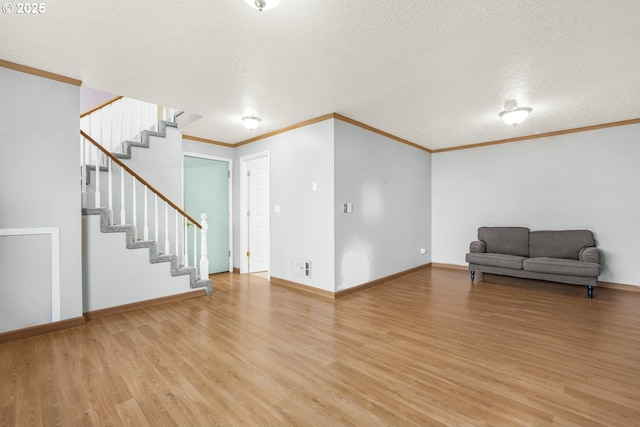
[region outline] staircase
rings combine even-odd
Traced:
[[[158,119],[155,114],[159,109],[154,105],[119,97],[83,115],[81,119],[81,139],[82,171],[81,175],[84,255],[83,260],[84,312],[92,312],[192,291],[197,288],[204,288],[207,295],[211,294],[211,281],[208,277],[208,262],[206,245],[207,231],[206,214],[202,214],[200,223],[188,215],[170,198],[149,182],[125,163],[141,166],[155,157],[145,152],[152,147],[174,147],[170,154],[162,153],[157,158],[181,163],[181,136],[176,127],[176,113],[172,110],[163,109],[162,117]],[[181,183],[180,169],[158,165],[156,172],[152,164],[141,168],[159,182],[167,181],[167,175],[176,182]],[[195,263],[200,248],[200,275]],[[188,249],[193,248],[190,266]],[[138,159],[132,160],[133,151]],[[177,199],[174,188],[173,200]],[[137,148],[144,148],[139,154]],[[188,232],[192,226],[193,234]]]

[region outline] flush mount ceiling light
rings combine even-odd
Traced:
[[[252,130],[256,129],[261,122],[261,119],[257,117],[251,116],[246,116],[242,118],[242,121],[244,125],[247,129]]]
[[[280,2],[280,0],[244,0],[244,2],[253,8],[258,10],[260,11],[265,10],[269,10],[275,8]]]
[[[507,124],[513,125],[514,127],[524,121],[532,110],[532,108],[526,107],[518,107],[516,101],[510,100],[505,103],[505,110],[499,113],[499,117]]]

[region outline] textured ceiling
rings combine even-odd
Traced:
[[[257,12],[240,0],[61,0],[48,2],[43,15],[0,14],[0,58],[81,80],[87,86],[182,109],[205,117],[184,129],[186,134],[228,143],[234,143],[326,114],[335,112],[431,149],[465,145],[630,119],[640,118],[640,0],[478,0],[283,0],[275,10]],[[515,128],[503,124],[497,116],[508,98],[534,109],[529,119]],[[242,115],[257,115],[264,121],[256,131],[248,131],[239,123]]]

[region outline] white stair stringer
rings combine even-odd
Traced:
[[[122,142],[122,153],[116,152],[111,152],[114,156],[120,159],[131,159],[131,147],[150,148],[149,137],[154,136],[164,138],[166,137],[166,128],[168,127],[177,128],[177,122],[160,121],[158,124],[158,131],[144,130],[141,133],[140,141],[127,140]]]
[[[84,311],[88,312],[189,292],[196,288],[205,288],[207,296],[212,293],[211,279],[197,279],[195,267],[179,267],[177,255],[162,254],[158,250],[158,243],[154,241],[136,241],[134,227],[130,225],[109,225],[109,210],[104,208],[83,209],[83,236],[84,254],[83,261]],[[125,233],[124,246],[120,233]],[[135,249],[147,249],[146,253]],[[170,270],[167,275],[166,262]]]
[[[141,131],[141,141],[126,140],[121,143],[122,147],[122,152],[110,151],[113,156],[122,160],[128,160],[132,158],[132,147],[145,148],[150,148],[150,136],[166,138],[167,134],[166,127],[177,128],[178,126],[176,122],[161,121],[158,123],[159,131],[145,130]],[[87,164],[85,180],[87,185],[90,185],[92,181],[91,175],[96,173],[96,164]],[[99,167],[101,172],[107,172],[107,168],[104,164]]]

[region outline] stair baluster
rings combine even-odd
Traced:
[[[148,217],[148,199],[147,190],[148,190],[147,186],[144,186],[144,223],[143,238],[146,242],[147,241],[149,240],[149,236]]]
[[[132,178],[132,224],[135,231],[134,232],[134,236],[137,236],[137,223],[137,205],[136,184],[136,179],[133,175]]]
[[[149,104],[145,102],[144,109],[144,114],[143,111],[142,106],[141,104],[140,113],[140,128],[148,129],[148,121],[147,123],[148,115],[148,110]]]
[[[184,239],[183,248],[183,265],[187,266],[189,265],[188,246],[188,224],[185,218],[184,220],[184,231],[183,235]]]
[[[113,225],[113,183],[112,164],[112,160],[109,158],[107,158],[108,178],[108,198],[109,220],[109,225]]]
[[[208,249],[207,239],[208,227],[207,217],[206,213],[201,213],[201,247],[200,272],[200,277],[204,278],[208,277],[209,272]],[[194,250],[194,254],[196,253]]]
[[[176,247],[175,254],[180,254],[180,248],[179,229],[179,224],[178,211],[175,211],[175,243]]]
[[[95,203],[95,208],[100,208],[101,206],[100,180],[100,153],[97,147],[95,149],[96,154],[95,155],[95,160],[96,180]]]
[[[195,226],[194,228],[193,242],[194,266],[197,272],[197,230]],[[201,273],[200,276],[201,277],[202,277]]]
[[[165,239],[164,243],[165,253],[170,253],[169,231],[168,220],[169,222],[168,211],[169,205],[165,201]]]
[[[154,223],[154,240],[159,242],[160,240],[158,230],[158,198],[156,194],[154,201],[154,216],[155,214]]]
[[[121,208],[120,213],[120,225],[125,225],[126,223],[125,197],[125,189],[124,174],[124,170],[122,167],[120,170],[120,204]]]

